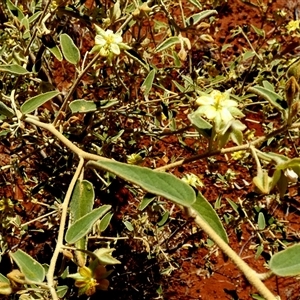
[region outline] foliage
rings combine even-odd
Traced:
[[[290,186],[297,184],[300,175],[299,158],[281,154],[281,143],[273,140],[284,135],[296,135],[299,106],[299,61],[288,64],[284,58],[275,59],[271,54],[280,46],[266,39],[265,31],[252,26],[253,31],[265,46],[255,50],[246,33],[238,26],[232,35],[241,35],[249,45],[238,58],[222,64],[213,57],[203,59],[203,66],[198,70],[191,56],[204,43],[217,46],[209,30],[214,26],[218,11],[214,9],[203,9],[199,1],[193,0],[188,5],[194,13],[175,3],[183,17],[180,23],[172,16],[172,1],[143,2],[109,1],[108,7],[89,7],[79,1],[14,2],[7,0],[4,15],[7,21],[1,30],[1,99],[0,104],[1,138],[18,149],[30,143],[19,159],[3,166],[1,170],[12,169],[27,183],[24,189],[31,202],[46,207],[47,211],[27,222],[21,220],[16,211],[16,204],[5,196],[1,201],[1,256],[8,253],[9,235],[23,236],[30,225],[39,222],[53,230],[57,242],[50,261],[45,265],[21,249],[12,250],[9,255],[16,265],[11,271],[0,275],[0,294],[8,296],[18,292],[25,299],[64,298],[67,293],[91,296],[99,290],[108,290],[111,265],[123,263],[112,256],[111,243],[93,248],[88,241],[93,238],[101,240],[103,232],[111,226],[115,208],[112,203],[101,203],[100,191],[110,196],[117,181],[134,193],[139,202],[132,216],[124,216],[123,224],[129,232],[127,238],[133,237],[142,240],[149,255],[165,254],[160,241],[174,216],[170,205],[180,208],[184,216],[193,220],[237,265],[262,296],[268,299],[275,299],[256,273],[229,247],[226,228],[233,218],[229,214],[219,218],[220,199],[216,199],[214,208],[201,191],[204,186],[200,174],[185,174],[181,179],[166,171],[188,163],[195,163],[207,157],[213,163],[218,155],[231,153],[231,157],[243,163],[244,158],[255,172],[252,179],[255,193],[265,196],[276,195],[282,200]],[[184,141],[187,136],[193,140],[195,154],[157,168],[158,161],[151,153],[155,140],[168,135],[176,136],[184,149],[188,148]],[[272,273],[281,276],[299,276],[299,264],[296,253],[299,245],[294,245],[280,252],[270,246],[274,255],[268,263]],[[251,106],[266,116],[275,113],[278,123],[261,137],[248,135],[245,118]],[[261,243],[257,248],[258,257],[265,243],[259,232],[270,230],[272,221],[260,205],[252,204],[251,208],[257,218],[254,226]],[[40,156],[28,157],[37,153],[50,159],[48,171],[51,175],[45,180],[38,174],[28,180],[23,161],[35,168]],[[226,186],[233,186],[238,175],[228,169],[225,175],[217,174],[217,183]],[[299,31],[299,23],[290,23],[283,30],[285,34]],[[234,212],[246,211],[240,203],[226,199]],[[140,148],[140,134],[151,140],[149,147]],[[57,271],[58,253],[63,253],[64,270]],[[156,233],[156,238],[152,239],[144,237],[144,227]],[[50,198],[51,203],[36,200],[33,196],[41,194]],[[77,289],[60,284],[71,277]],[[226,44],[222,49],[212,48],[220,58],[226,50]],[[57,191],[54,182],[64,181]],[[78,272],[70,274],[69,267],[75,267]],[[62,81],[58,69],[68,80]],[[185,120],[178,118],[178,114],[185,114]],[[157,218],[155,222],[149,221],[154,214]],[[110,237],[116,244],[119,237]],[[271,151],[266,147],[275,142]],[[223,67],[217,71],[216,64]],[[156,18],[163,14],[162,21]],[[59,160],[54,156],[60,153]]]

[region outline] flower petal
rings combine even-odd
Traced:
[[[214,99],[212,97],[208,96],[202,96],[196,99],[196,103],[199,105],[213,105],[214,103]]]
[[[228,99],[227,99],[223,101],[222,101],[221,105],[224,107],[234,107],[238,106],[238,103],[236,101]]]
[[[220,112],[221,118],[224,123],[226,123],[233,119],[233,117],[227,108],[222,108],[222,110]]]
[[[101,47],[106,46],[104,45],[108,42],[103,38],[104,37],[100,35],[96,35],[95,40],[95,44],[101,46]]]
[[[118,45],[116,44],[111,44],[110,48],[111,52],[112,52],[116,55],[119,55],[120,53],[120,49]]]

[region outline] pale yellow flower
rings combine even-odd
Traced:
[[[204,185],[201,180],[198,176],[192,173],[188,173],[190,174],[185,174],[182,179],[182,181],[183,181],[191,186],[196,187],[194,188],[200,187],[204,187]]]
[[[291,20],[286,26],[288,33],[292,33],[290,32],[295,31],[299,29],[300,29],[300,20]]]
[[[219,123],[222,122],[226,124],[234,118],[234,116],[244,116],[237,107],[238,103],[235,101],[230,99],[230,93],[227,91],[223,93],[219,91],[215,90],[209,95],[205,95],[200,97],[195,101],[200,107],[196,110],[200,115],[204,115],[207,119],[215,121]]]
[[[92,50],[91,53],[98,52],[100,52],[100,55],[104,57],[112,56],[116,55],[116,56],[120,54],[121,50],[126,50],[130,49],[130,47],[124,43],[122,38],[121,33],[115,33],[111,30],[107,29],[106,31],[99,27],[100,26],[95,25],[97,36],[96,34],[95,41],[95,45]]]

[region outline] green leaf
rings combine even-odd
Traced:
[[[217,14],[219,13],[215,10],[206,10],[199,13],[193,15],[186,20],[186,24],[189,25],[194,25],[196,24],[202,20],[213,15]]]
[[[195,202],[196,199],[194,190],[187,184],[178,178],[171,174],[166,173],[158,171],[152,170],[148,168],[126,164],[110,160],[100,160],[102,161],[93,162],[91,161],[87,163],[87,166],[100,169],[103,169],[112,173],[132,183],[140,186],[146,191],[150,193],[158,195],[166,198],[176,203],[184,206],[188,206]]]
[[[230,137],[235,144],[240,145],[242,144],[243,140],[243,135],[242,131],[234,129],[233,130],[230,134]]]
[[[176,36],[172,36],[174,37],[171,37],[162,42],[156,49],[155,52],[159,52],[167,49],[178,43],[180,43],[180,39]]]
[[[61,34],[60,37],[60,41],[63,54],[66,60],[70,63],[75,65],[79,62],[80,58],[80,52],[79,50],[69,35],[65,34]]]
[[[62,54],[58,46],[55,46],[51,48],[47,47],[48,50],[54,55],[57,60],[62,61],[62,58],[63,60]]]
[[[85,180],[77,180],[75,187],[73,191],[70,203],[70,207],[71,223],[72,224],[77,220],[81,218],[87,214],[91,212],[94,204],[94,190],[93,186],[89,181]],[[86,254],[82,252],[76,252],[76,257],[79,265],[81,266],[85,265],[86,259]],[[82,238],[75,243],[75,247],[81,249],[86,249],[86,245],[87,241],[84,235]]]
[[[239,207],[235,202],[228,198],[225,198],[227,201],[231,206],[235,212],[239,215],[240,214],[239,211]]]
[[[228,239],[227,234],[217,214],[213,208],[210,204],[200,192],[199,192],[196,199],[196,202],[191,205],[191,206],[198,214],[201,218],[207,222],[222,239],[227,243],[228,243]]]
[[[145,96],[148,96],[150,91],[152,87],[156,72],[156,70],[154,69],[152,70],[151,70],[145,79],[141,87],[141,89],[144,93]]]
[[[91,212],[93,207],[94,201],[94,189],[92,183],[86,180],[77,180],[77,182],[73,191],[70,203],[70,211],[72,219],[73,220],[75,221],[82,217]]]
[[[256,55],[256,53],[252,51],[246,51],[243,55],[243,61],[247,60],[247,59],[251,58]]]
[[[10,283],[9,279],[0,273],[0,295],[8,295],[12,294],[13,291],[11,286]]]
[[[42,13],[42,11],[38,11],[36,12],[31,16],[28,18],[29,23],[31,23],[38,19],[39,17]]]
[[[89,101],[82,99],[78,99],[73,101],[69,104],[69,106],[73,114],[76,113],[86,113],[96,111],[97,107],[94,101]]]
[[[262,82],[264,87],[265,88],[273,92],[275,92],[275,88],[274,87],[269,81],[265,80]]]
[[[167,210],[162,216],[161,220],[158,222],[157,223],[158,226],[160,227],[164,225],[165,225],[165,224],[169,218],[169,213]]]
[[[202,10],[202,7],[201,2],[200,4],[198,0],[187,0],[199,9]]]
[[[60,94],[60,92],[55,91],[51,91],[41,94],[40,94],[29,99],[21,106],[21,109],[20,109],[23,114],[25,114],[29,113],[33,111],[37,108],[42,105],[46,102],[50,100]]]
[[[134,228],[132,224],[128,221],[123,221],[123,223],[127,229],[127,230],[132,231],[134,230]]]
[[[121,264],[121,262],[113,257],[112,254],[112,252],[116,249],[112,248],[101,248],[96,250],[95,249],[94,253],[100,262],[101,264],[106,265]]]
[[[111,209],[111,205],[104,205],[94,210],[92,210],[92,211],[81,218],[77,220],[71,225],[67,231],[65,236],[65,240],[70,244],[73,244],[87,234],[88,234],[92,227],[95,222],[99,219],[107,212]]]
[[[264,38],[265,36],[265,31],[264,30],[257,27],[251,24],[250,24],[253,29],[256,33],[258,35]]]
[[[12,74],[21,75],[25,75],[31,73],[24,68],[19,65],[15,64],[11,64],[9,65],[0,65],[0,72],[10,73]]]
[[[260,96],[267,101],[276,108],[281,111],[285,111],[285,109],[279,104],[278,100],[280,101],[284,99],[280,96],[280,95],[269,89],[256,85],[258,86],[250,87],[248,90],[248,91]]]
[[[24,15],[21,9],[20,9],[16,6],[9,0],[6,0],[7,7],[12,15],[18,18],[19,22],[20,21],[24,18]]]
[[[253,179],[254,186],[255,185],[262,194],[269,194],[271,190],[272,184],[272,178],[269,177],[267,171],[263,170],[262,172],[258,172],[257,177],[256,175]]]
[[[9,118],[13,117],[15,114],[13,110],[7,106],[1,101],[0,102],[0,114],[5,116]]]
[[[109,225],[111,220],[113,216],[113,214],[114,213],[110,212],[108,213],[102,218],[100,222],[99,227],[100,232],[102,232],[106,230]]]
[[[61,286],[57,286],[56,290],[57,294],[57,295],[59,298],[63,298],[66,294],[68,290],[69,287],[65,285]]]
[[[266,226],[265,218],[263,213],[261,212],[259,212],[258,217],[258,229],[260,230],[264,230]]]
[[[211,133],[212,125],[201,117],[200,115],[195,112],[194,113],[188,114],[188,118],[193,125],[197,130],[198,132],[206,137],[210,137]]]
[[[157,197],[152,195],[152,194],[146,194],[139,205],[138,209],[141,211],[145,209],[145,208]]]
[[[27,254],[23,251],[19,249],[15,252],[10,254],[11,258],[15,261],[19,268],[22,273],[28,280],[38,282],[43,282],[45,277],[45,270],[41,264],[35,260],[29,255]]]
[[[300,274],[300,244],[296,244],[281,251],[272,256],[270,261],[269,263],[269,267],[274,274],[285,277],[286,276],[296,276]]]

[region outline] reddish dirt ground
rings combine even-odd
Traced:
[[[109,291],[96,293],[91,299],[149,299],[190,300],[203,299],[207,300],[222,299],[247,300],[257,293],[231,261],[216,247],[206,242],[207,238],[199,229],[195,230],[194,224],[184,220],[178,208],[174,213],[181,221],[172,220],[169,225],[174,231],[180,228],[172,238],[166,238],[165,254],[176,268],[170,275],[163,275],[159,272],[170,265],[160,256],[149,257],[141,242],[133,239],[117,242],[115,255],[123,264],[114,267],[114,272],[110,279],[111,284]],[[273,245],[275,238],[299,242],[298,232],[300,228],[299,198],[297,188],[291,188],[281,204],[267,204],[264,198],[254,193],[251,179],[254,174],[240,162],[236,162],[229,157],[219,156],[214,163],[210,163],[205,159],[178,167],[173,173],[181,178],[184,173],[199,174],[205,186],[200,190],[213,206],[218,196],[222,197],[222,207],[218,210],[219,216],[230,215],[235,219],[226,226],[231,246],[256,271],[265,273],[264,261],[270,257],[268,245],[265,246],[262,256],[255,258],[256,246],[259,242],[257,233],[243,217],[234,212],[226,200],[228,198],[237,203],[241,198],[245,212],[254,214],[252,210],[253,203],[259,203],[268,208],[273,218],[288,225],[288,231],[278,231],[278,236],[274,237],[267,231],[260,233]],[[269,36],[273,36],[283,44],[282,55],[293,51],[298,44],[280,35],[277,29],[293,17],[293,12],[296,1],[266,1],[267,12],[263,14],[258,1],[251,4],[236,0],[229,0],[216,7],[218,14],[215,28],[219,28],[212,35],[219,47],[227,43],[233,46],[223,53],[223,60],[227,61],[239,55],[243,47],[250,47],[240,35],[232,39],[230,31],[238,25],[245,28],[251,24],[264,29]],[[154,157],[158,167],[170,162],[172,157],[182,157],[187,158],[198,153],[201,142],[197,145],[194,139],[184,138],[185,146],[174,136],[153,140],[146,136],[138,135],[133,150],[152,147],[151,157],[146,158],[144,165],[151,165]],[[97,191],[96,198],[99,203],[108,203],[114,206],[115,214],[107,236],[128,235],[122,222],[124,215],[137,215],[138,202],[122,181],[116,179],[110,195]],[[55,237],[49,237],[48,233],[56,234],[41,225],[45,233],[34,232],[27,234],[20,240],[11,237],[11,248],[20,247],[43,263],[48,263],[55,243]],[[25,183],[17,173],[12,174],[7,171],[2,171],[3,182],[13,182],[12,186],[2,187],[1,195],[23,201],[18,213],[24,223],[41,214],[41,206],[26,202],[29,196],[24,193],[24,185],[30,186],[30,182]],[[281,278],[273,277],[265,281],[267,286],[274,294],[279,295],[282,300],[300,300],[300,281],[296,278]],[[35,165],[24,163],[24,167],[34,169],[39,181],[48,179],[53,176],[46,160],[42,161],[40,155],[36,154],[33,158],[40,162]],[[263,135],[264,129],[261,125],[261,113],[250,113],[246,116],[248,129],[255,130],[256,137]],[[225,175],[229,168],[237,174],[243,174],[243,180],[235,182],[240,189],[232,182],[225,184],[219,181],[216,172]],[[51,193],[61,193],[70,179],[69,174],[52,181],[47,187]],[[0,165],[5,166],[16,151],[13,144],[7,145],[1,146]],[[74,159],[67,153],[56,151],[47,154],[53,158],[63,158],[64,171],[73,171],[70,162]],[[66,84],[70,81],[70,77],[60,77],[62,70],[56,69],[54,74],[59,90],[67,88]],[[177,114],[176,119],[178,123],[188,124],[186,112],[182,111]],[[1,271],[10,269],[11,265],[8,258],[4,257],[1,263]],[[255,49],[261,47],[261,42],[254,33],[250,40]],[[285,9],[287,13],[285,19],[277,15],[278,9]],[[119,148],[117,160],[124,160],[123,149]],[[101,96],[101,91],[96,90],[90,94]],[[156,291],[161,286],[162,290],[160,299]],[[199,59],[199,53],[195,49],[194,57]],[[90,248],[97,247],[90,241]],[[77,299],[71,292],[70,299]],[[49,195],[50,204],[54,203]],[[128,79],[128,85],[134,79]],[[118,130],[112,126],[111,131]],[[46,192],[43,197],[48,197]],[[39,225],[35,223],[35,229]],[[87,299],[83,296],[79,299]]]

